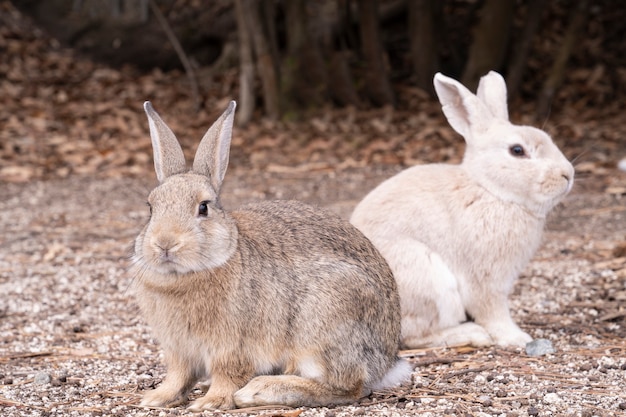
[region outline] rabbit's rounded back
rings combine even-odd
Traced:
[[[498,74],[492,71],[482,78],[475,95],[457,81],[439,74],[434,77],[435,88],[449,123],[467,142],[462,164],[430,164],[412,167],[385,181],[369,193],[355,208],[351,220],[379,249],[391,267],[399,287],[403,318],[403,343],[409,347],[463,343],[482,345],[491,343],[520,345],[530,340],[530,336],[520,330],[510,318],[507,298],[517,277],[539,246],[546,215],[572,189],[574,169],[545,132],[533,127],[515,125],[509,122],[504,79]],[[461,326],[468,316],[472,317],[479,326]]]
[[[220,206],[219,195],[227,164],[234,104],[216,122],[201,141],[191,170],[187,171],[179,142],[150,106],[146,104],[153,142],[156,172],[160,183],[149,195],[150,219],[136,240],[134,260],[139,305],[163,348],[170,369],[162,386],[143,397],[145,405],[165,405],[178,403],[199,377],[210,376],[213,382],[206,395],[193,404],[194,409],[218,408],[276,403],[291,405],[317,405],[351,401],[376,388],[387,387],[401,382],[410,372],[408,365],[397,358],[400,335],[400,308],[396,284],[385,260],[364,235],[343,219],[324,210],[294,201],[270,202],[249,205],[229,213]],[[250,381],[254,376],[268,373],[289,374],[289,378],[267,377]]]

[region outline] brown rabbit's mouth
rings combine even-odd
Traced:
[[[172,253],[165,250],[152,252],[152,255],[147,258],[143,258],[142,262],[145,268],[153,271],[159,274],[185,274],[194,270],[180,261],[179,257]]]

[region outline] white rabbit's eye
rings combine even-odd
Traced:
[[[199,204],[198,215],[201,216],[207,217],[206,216],[208,215],[208,207],[209,201],[203,201]]]
[[[516,157],[522,157],[526,156],[526,153],[524,149],[521,145],[520,145],[517,144],[510,147],[509,150],[511,154],[512,155]]]

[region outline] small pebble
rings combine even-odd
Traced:
[[[12,385],[13,383],[13,379],[11,378],[5,378],[3,382],[4,385]]]
[[[50,383],[51,379],[51,377],[48,373],[42,372],[40,372],[35,375],[34,380],[35,384],[46,384]]]
[[[492,401],[490,397],[485,395],[483,395],[479,397],[479,399],[481,402],[483,406],[488,407],[492,406]]]
[[[535,407],[529,407],[527,411],[528,415],[531,416],[538,416],[539,414],[539,410]]]
[[[561,399],[558,394],[554,393],[547,393],[543,398],[544,403],[553,404],[560,402],[562,400]]]
[[[527,355],[532,356],[542,356],[548,354],[555,353],[555,350],[552,344],[552,342],[546,339],[536,339],[526,344],[525,350]]]
[[[626,402],[623,402],[619,404],[618,407],[621,410],[626,410]]]

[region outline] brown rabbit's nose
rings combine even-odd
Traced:
[[[164,258],[168,258],[175,252],[179,245],[177,241],[172,237],[161,237],[163,238],[156,239],[152,242],[153,246]]]

